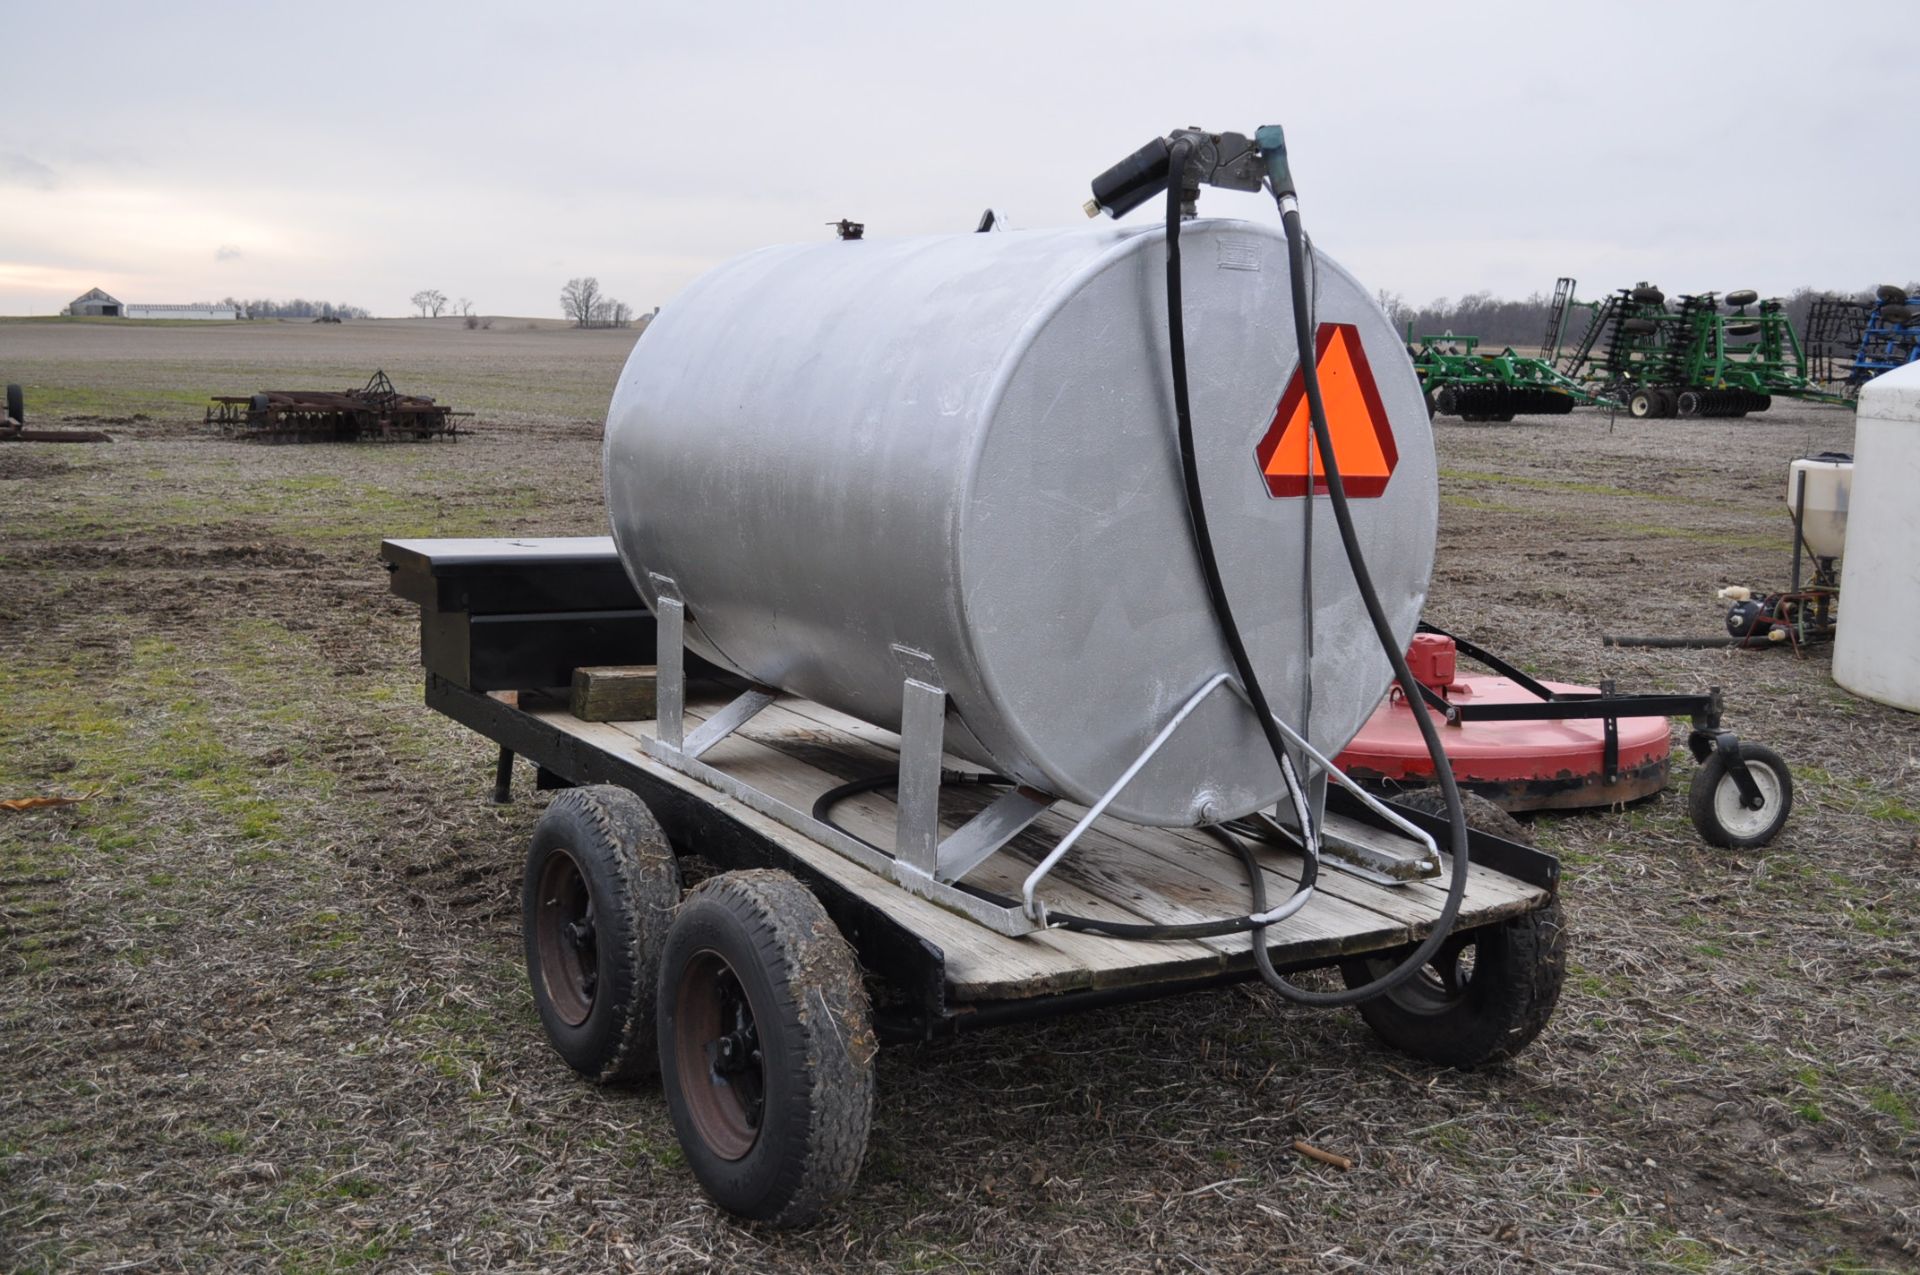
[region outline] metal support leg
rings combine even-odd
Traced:
[[[932,877],[936,872],[938,859],[940,770],[943,751],[946,696],[943,689],[911,676],[904,681],[897,808],[896,857],[907,867]]]
[[[511,787],[513,764],[515,755],[511,749],[504,745],[500,747],[496,765],[495,780],[491,800],[496,805],[510,804],[512,800]]]
[[[675,750],[682,748],[684,737],[685,678],[684,671],[684,604],[670,580],[655,575],[658,597],[656,609],[657,733],[662,743]]]

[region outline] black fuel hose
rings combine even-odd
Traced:
[[[1446,802],[1453,864],[1447,897],[1426,938],[1395,969],[1362,986],[1335,992],[1314,991],[1287,982],[1273,967],[1261,927],[1254,932],[1253,955],[1263,980],[1284,998],[1297,1003],[1321,1007],[1354,1005],[1394,990],[1414,977],[1449,937],[1463,902],[1469,870],[1468,839],[1462,800],[1443,745],[1374,587],[1352,520],[1327,421],[1316,364],[1316,342],[1307,290],[1308,252],[1299,212],[1290,191],[1275,190],[1288,248],[1291,299],[1298,357],[1314,438],[1344,552],[1369,619],[1418,724]],[[1169,308],[1179,306],[1179,293],[1173,286],[1178,203],[1169,197]],[[1187,379],[1183,361],[1175,359],[1176,387]],[[1212,545],[1202,537],[1202,556],[1212,563]],[[1231,616],[1222,608],[1220,615],[1222,626],[1231,628]],[[1306,499],[1312,501],[1314,484],[1309,471]],[[1255,913],[1262,911],[1262,901],[1256,892]],[[1217,571],[1209,571],[1209,581],[1218,581]],[[1250,666],[1241,675],[1252,678]]]

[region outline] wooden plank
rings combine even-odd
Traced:
[[[1246,911],[1248,890],[1243,864],[1201,829],[1152,829],[1105,819],[1087,835],[1059,871],[1067,871],[1083,854],[1118,841],[1162,865],[1145,874],[1155,892],[1184,885],[1175,874],[1194,873],[1238,899],[1225,913]],[[1378,885],[1322,865],[1315,902],[1285,924],[1304,930],[1326,898],[1389,918],[1420,933],[1438,916],[1446,891],[1426,884],[1392,887]],[[1468,900],[1475,908],[1526,910],[1544,896],[1543,891],[1473,865]],[[838,734],[858,735],[863,743],[883,749],[891,734],[808,701],[783,701],[766,711],[783,710],[792,717]],[[1262,845],[1256,849],[1268,877],[1269,901],[1277,903],[1291,893],[1299,878],[1300,860],[1296,853]],[[1083,811],[1064,802],[1033,826],[1057,839]],[[1349,918],[1349,931],[1357,934],[1377,928],[1377,922],[1355,916],[1350,908],[1335,908],[1334,913]],[[1201,897],[1216,898],[1216,890],[1202,888]],[[1208,916],[1223,915],[1217,906]],[[1136,878],[1141,864],[1133,864]]]
[[[586,722],[628,721],[654,718],[657,714],[657,667],[652,665],[579,667],[572,671],[570,709],[574,717]]]
[[[701,760],[799,809],[807,810],[821,793],[846,780],[873,772],[877,760],[853,751],[858,745],[821,739],[817,727],[798,736],[780,733],[778,705],[767,708],[747,726],[713,747]],[[1220,969],[1224,958],[1212,946],[1190,940],[1144,943],[1089,933],[1050,931],[1045,935],[1085,965],[1093,987],[1140,981],[1149,973],[1159,978],[1200,976]],[[835,820],[846,832],[879,846],[890,845],[895,829],[895,803],[875,794],[860,794],[836,806]],[[1050,901],[1065,911],[1119,921],[1156,921],[1160,918],[1132,911],[1125,901],[1106,897],[1068,876],[1049,891]],[[1016,898],[1026,871],[1001,853],[968,876],[971,883]],[[651,723],[615,723],[613,727],[637,737],[651,737]],[[755,737],[770,733],[800,753],[795,755]],[[867,874],[882,891],[905,893],[872,873]],[[703,718],[713,705],[688,707],[688,719]],[[808,841],[817,851],[841,859],[835,852]],[[810,763],[810,757],[836,767],[831,771]]]
[[[1114,920],[1164,924],[1187,924],[1246,914],[1249,909],[1248,889],[1240,860],[1211,841],[1148,857],[1140,852],[1149,846],[1164,850],[1164,831],[1105,820],[1091,828],[1048,879],[1043,897],[1055,911]],[[1413,936],[1405,921],[1321,893],[1298,913],[1268,930],[1268,944],[1276,959],[1299,960],[1398,945]],[[840,770],[813,780],[806,801],[849,777],[883,770],[893,756],[885,747],[854,739],[783,702],[767,707],[742,732],[783,754],[797,748],[806,755],[789,757],[800,765],[824,747]],[[1017,894],[1026,876],[1070,828],[1080,812],[1072,808],[1066,813],[1050,813],[971,873],[967,880],[1010,896]],[[836,808],[836,819],[869,841],[884,845],[892,830],[893,803],[875,794],[864,794]],[[1292,893],[1301,868],[1298,857],[1282,850],[1257,848],[1268,864],[1270,896],[1275,904]],[[1251,963],[1251,937],[1237,934],[1197,941],[1233,964]],[[951,832],[973,811],[943,810],[943,830]],[[1080,935],[1126,945],[1135,964],[1143,941]],[[1431,920],[1432,909],[1414,909],[1420,921]],[[1207,870],[1224,868],[1232,879]]]

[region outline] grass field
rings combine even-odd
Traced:
[[[1607,650],[1601,631],[1714,632],[1722,583],[1785,584],[1791,529],[1781,501],[1788,457],[1852,443],[1848,413],[1791,407],[1743,421],[1439,423],[1443,536],[1429,617],[1556,676],[1646,689],[1726,687],[1733,726],[1794,764],[1797,810],[1781,841],[1756,854],[1708,850],[1685,820],[1683,752],[1670,793],[1626,810],[1536,821],[1537,839],[1562,857],[1574,964],[1555,1022],[1516,1062],[1484,1073],[1433,1072],[1377,1047],[1354,1014],[1295,1011],[1251,987],[883,1053],[875,1127],[856,1199],[811,1232],[770,1234],[718,1215],[685,1172],[657,1088],[604,1092],[574,1079],[540,1037],[520,961],[519,862],[539,801],[489,806],[490,746],[421,707],[414,608],[391,597],[375,552],[383,535],[601,532],[598,424],[633,334],[392,321],[333,325],[0,324],[0,379],[25,382],[31,423],[108,422],[110,446],[0,445],[0,797],[93,794],[79,806],[0,816],[0,1270],[1042,1271],[1465,1270],[1920,1270],[1920,903],[1920,720],[1852,697],[1830,682],[1827,653]],[[212,440],[197,428],[207,394],[361,383],[380,366],[398,385],[480,413],[457,445],[265,448]],[[1347,1174],[1297,1158],[1294,1137],[1353,1157]]]

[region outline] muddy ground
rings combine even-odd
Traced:
[[[631,335],[388,323],[181,328],[0,324],[0,374],[26,383],[34,422],[110,421],[111,446],[0,445],[0,797],[91,794],[82,805],[0,817],[0,1270],[1477,1270],[1903,1270],[1920,1268],[1920,940],[1920,720],[1852,697],[1830,682],[1827,654],[1612,651],[1600,632],[1714,632],[1722,583],[1784,584],[1791,539],[1781,497],[1788,457],[1851,444],[1847,412],[1787,407],[1747,421],[1632,423],[1589,413],[1551,422],[1439,425],[1444,518],[1431,618],[1557,676],[1647,688],[1726,687],[1735,726],[1795,766],[1797,809],[1781,841],[1756,854],[1708,850],[1685,820],[1683,752],[1668,794],[1625,811],[1537,820],[1538,839],[1562,856],[1574,943],[1571,982],[1545,1037],[1511,1064],[1478,1074],[1432,1071],[1380,1049],[1354,1014],[1300,1012],[1249,988],[884,1052],[875,1127],[857,1198],[808,1233],[772,1234],[718,1215],[684,1169],[657,1088],[604,1092],[576,1080],[541,1041],[520,962],[519,859],[540,802],[489,806],[490,746],[420,707],[414,609],[390,596],[375,551],[383,534],[599,533],[598,421]],[[480,411],[474,434],[455,445],[273,449],[201,437],[199,398],[294,379],[356,385],[379,365],[401,386]],[[1287,1151],[1296,1136],[1354,1158],[1345,1174]]]

